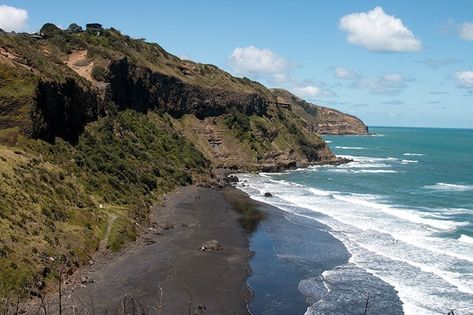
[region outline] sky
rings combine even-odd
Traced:
[[[0,28],[7,30],[35,32],[47,21],[64,28],[74,22],[82,25],[92,22],[102,23],[106,27],[114,27],[131,36],[159,44],[172,54],[198,62],[214,64],[237,76],[245,76],[261,82],[269,87],[285,88],[310,102],[334,108],[358,116],[371,126],[397,126],[473,128],[473,0],[351,1],[293,0],[289,1],[267,0],[225,0],[95,1],[12,0],[0,2]]]

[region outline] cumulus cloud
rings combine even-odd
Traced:
[[[300,97],[305,97],[310,98],[316,96],[332,96],[335,94],[323,85],[310,80],[306,80],[302,81],[294,79],[291,74],[295,67],[294,63],[283,57],[268,49],[261,49],[253,46],[235,48],[228,59],[230,65],[233,71],[237,75],[242,75],[250,77],[254,79],[262,79],[272,85],[285,88]]]
[[[466,22],[462,24],[461,24],[459,28],[459,33],[460,37],[464,39],[469,41],[473,41],[473,22]]]
[[[473,71],[457,71],[455,75],[457,81],[460,87],[469,88],[473,88]]]
[[[368,90],[372,94],[394,95],[401,92],[401,90],[407,86],[405,80],[403,76],[399,74],[386,74],[381,76],[375,77],[365,77],[353,82],[352,87],[364,89]]]
[[[339,79],[351,80],[355,79],[359,77],[359,74],[356,72],[352,70],[342,67],[336,67],[332,70],[334,71],[334,76]]]
[[[235,73],[244,75],[263,76],[272,76],[276,81],[284,80],[287,76],[292,67],[291,63],[287,60],[268,49],[262,49],[252,46],[242,47],[235,48],[229,58],[230,65],[232,66]]]
[[[305,86],[301,86],[292,88],[291,91],[295,94],[301,97],[311,97],[316,96],[321,93],[321,88],[311,85],[307,85]]]
[[[6,31],[21,31],[25,30],[28,18],[28,13],[26,10],[13,7],[5,5],[0,5],[0,28]]]
[[[386,14],[382,8],[378,6],[372,10],[367,12],[354,13],[343,16],[340,20],[339,25],[340,29],[347,32],[347,41],[353,44],[362,46],[373,51],[387,51],[400,52],[417,51],[422,48],[421,41],[415,37],[411,30],[406,27],[400,19],[394,16]]]

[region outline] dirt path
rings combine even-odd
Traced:
[[[93,82],[94,81],[92,77],[92,71],[94,64],[92,61],[87,60],[87,56],[88,50],[75,50],[70,53],[68,60],[66,62],[67,65],[78,74],[83,77],[89,81]]]
[[[110,236],[113,225],[113,224],[117,218],[117,216],[113,214],[111,214],[109,218],[107,227],[106,232],[104,237],[101,241],[99,246],[99,250],[102,251],[106,249],[107,247],[109,236]]]

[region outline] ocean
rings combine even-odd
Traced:
[[[237,187],[246,192],[254,199],[267,203],[268,218],[251,237],[250,244],[255,254],[250,264],[253,274],[247,281],[254,294],[251,310],[255,314],[363,314],[366,308],[368,314],[447,314],[451,309],[457,314],[473,314],[473,130],[413,128],[381,128],[370,128],[371,136],[328,136],[324,137],[335,154],[355,160],[345,165],[312,167],[275,174],[239,174],[240,182]],[[264,192],[270,192],[274,197],[264,197]]]

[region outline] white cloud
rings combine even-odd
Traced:
[[[394,95],[400,93],[402,89],[406,87],[405,79],[402,75],[398,74],[386,74],[381,76],[375,77],[365,77],[353,82],[352,87],[364,89],[368,90],[371,94],[375,94]]]
[[[403,79],[402,75],[398,74],[387,74],[383,76],[383,78],[384,80],[390,82],[401,82]]]
[[[359,75],[359,74],[349,69],[342,67],[338,67],[334,68],[334,74],[336,78],[340,79],[344,79],[349,80],[356,79]]]
[[[312,97],[317,95],[321,93],[321,88],[316,86],[310,85],[306,85],[308,86],[303,86],[292,88],[291,91],[295,94],[300,97]]]
[[[268,49],[261,49],[253,46],[235,48],[228,59],[231,66],[235,74],[248,76],[254,79],[261,79],[271,85],[287,89],[301,98],[307,97],[308,98],[316,96],[332,96],[335,94],[323,84],[309,80],[305,80],[301,81],[293,78],[291,74],[295,67],[294,63]]]
[[[28,13],[26,10],[13,7],[5,5],[0,5],[0,28],[6,31],[21,31],[25,30],[28,18]]]
[[[459,71],[455,73],[458,84],[462,87],[467,88],[473,88],[473,71]]]
[[[288,73],[291,67],[290,62],[268,49],[262,49],[252,46],[242,47],[235,48],[229,58],[229,61],[235,72],[239,74],[250,75],[274,75],[277,77]]]
[[[464,39],[469,41],[473,41],[473,22],[466,22],[462,24],[459,29],[459,33],[460,37]]]
[[[354,13],[341,17],[339,25],[340,29],[347,32],[347,41],[353,44],[362,46],[370,50],[377,51],[392,51],[396,52],[417,51],[422,48],[422,43],[414,35],[403,23],[400,19],[394,16],[386,14],[382,8],[379,6],[368,12]]]

